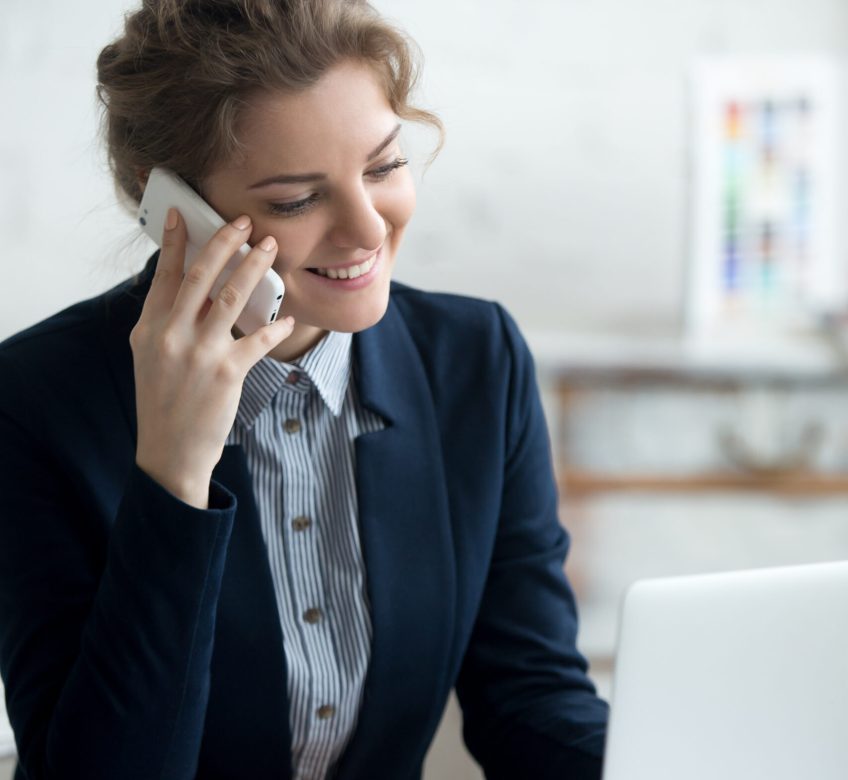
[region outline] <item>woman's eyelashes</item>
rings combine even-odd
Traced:
[[[314,193],[298,201],[288,202],[268,203],[269,212],[277,216],[296,216],[304,213],[311,209],[321,197],[318,193]],[[407,165],[409,161],[408,158],[399,157],[388,164],[372,170],[364,174],[370,179],[377,182],[386,180],[397,170]]]
[[[268,209],[273,215],[280,216],[294,216],[308,211],[315,203],[319,198],[318,194],[313,194],[308,197],[299,201],[278,203],[268,203]]]
[[[378,180],[385,179],[389,177],[394,171],[407,165],[409,161],[408,158],[398,157],[390,163],[374,170],[370,171],[367,175]]]

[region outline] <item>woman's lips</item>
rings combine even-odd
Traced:
[[[324,284],[343,290],[356,290],[368,285],[376,276],[382,260],[382,245],[372,258],[361,263],[342,267],[337,266],[319,269],[308,269],[312,276]],[[332,278],[328,274],[337,275],[341,273],[346,274],[348,278]],[[348,274],[356,274],[351,278]]]

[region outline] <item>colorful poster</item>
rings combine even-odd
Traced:
[[[689,335],[708,340],[734,338],[744,334],[769,337],[811,330],[823,314],[844,309],[848,290],[848,264],[840,248],[840,191],[845,171],[840,123],[841,73],[838,63],[824,58],[733,58],[706,59],[696,66],[694,84],[694,151],[692,257],[687,314]]]

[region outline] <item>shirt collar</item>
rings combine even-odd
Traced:
[[[352,334],[331,331],[316,346],[297,361],[300,370],[310,378],[333,415],[337,417],[341,414],[343,403],[347,392],[351,370],[351,356]]]
[[[265,356],[251,368],[244,381],[241,398],[235,422],[241,427],[249,429],[278,392],[308,393],[314,386],[328,408],[336,418],[340,415],[350,379],[352,334],[330,331],[318,344],[293,363],[282,362]]]

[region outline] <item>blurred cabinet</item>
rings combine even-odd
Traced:
[[[734,490],[766,490],[784,493],[818,495],[848,492],[848,380],[840,375],[812,381],[771,378],[688,377],[645,372],[560,377],[556,385],[559,414],[559,479],[566,496],[579,496],[614,490],[644,490],[663,492]]]
[[[574,540],[567,568],[577,595],[581,614],[580,644],[598,674],[608,672],[612,664],[619,602],[629,584],[640,578],[848,558],[848,375],[834,358],[818,364],[765,366],[735,360],[732,365],[699,365],[671,360],[628,360],[611,356],[599,360],[541,361],[549,398],[554,450],[561,496],[561,515]]]

